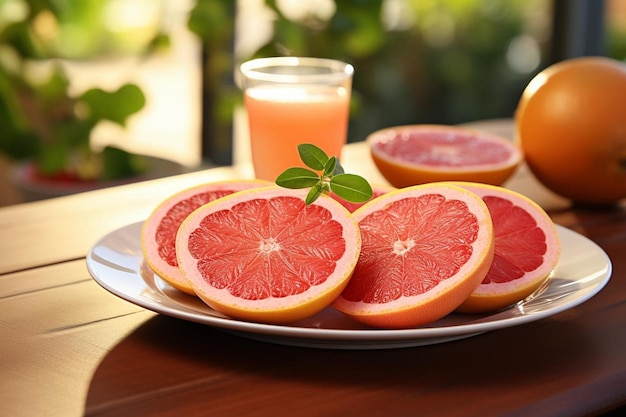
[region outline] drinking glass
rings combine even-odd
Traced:
[[[354,70],[351,65],[336,60],[302,57],[274,57],[256,59],[243,63],[240,68],[241,74],[241,86],[248,116],[252,162],[256,177],[272,181],[288,167],[303,166],[298,154],[297,145],[304,143],[314,144],[322,149],[330,156],[340,157],[341,151],[347,140],[347,135],[352,78]]]

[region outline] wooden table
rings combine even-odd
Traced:
[[[507,186],[521,189],[549,209],[554,221],[592,239],[606,251],[613,263],[613,278],[597,296],[579,306],[546,319],[453,342],[405,349],[360,351],[332,350],[290,347],[248,340],[210,327],[159,315],[113,296],[93,281],[86,268],[85,256],[96,240],[110,231],[145,218],[157,203],[176,190],[198,183],[246,175],[237,167],[215,169],[51,200],[0,208],[0,416],[139,416],[144,415],[279,416],[420,415],[453,416],[459,415],[568,416],[596,415],[626,404],[626,204],[603,210],[573,208],[540,187],[524,168]],[[348,146],[344,161],[347,168],[367,176],[374,182],[381,181],[362,143]],[[481,125],[485,129],[504,129],[510,135],[510,122]]]

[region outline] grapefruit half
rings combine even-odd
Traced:
[[[442,181],[467,181],[501,185],[511,176],[522,161],[522,153],[514,142],[489,133],[458,127],[443,125],[410,125],[384,129],[373,133],[367,138],[374,163],[385,178],[394,186],[400,188],[420,184]]]
[[[357,262],[361,246],[360,232],[357,222],[347,209],[326,194],[310,205],[305,205],[306,190],[292,190],[276,187],[270,187],[239,192],[205,205],[193,212],[181,225],[176,240],[177,255],[180,267],[196,294],[212,308],[232,318],[265,323],[287,323],[313,315],[328,306],[344,288],[351,276]]]
[[[436,321],[457,309],[483,280],[492,262],[494,250],[492,222],[487,206],[477,195],[459,187],[448,184],[428,184],[401,189],[390,192],[371,201],[354,212],[361,230],[362,248],[358,263],[349,284],[333,304],[335,308],[358,321],[374,327],[385,328],[410,328]]]
[[[479,195],[489,208],[494,227],[495,251],[493,263],[485,278],[479,286],[456,311],[468,313],[482,313],[503,309],[524,299],[538,289],[549,277],[559,259],[561,247],[557,231],[551,219],[541,207],[520,193],[501,187],[478,184],[457,184]]]
[[[141,235],[142,249],[145,261],[151,269],[172,286],[189,294],[194,294],[189,284],[180,272],[176,258],[175,243],[176,234],[180,225],[187,216],[198,207],[209,202],[241,190],[266,186],[271,183],[260,180],[237,180],[208,183],[186,189],[167,198],[156,207],[143,224]]]

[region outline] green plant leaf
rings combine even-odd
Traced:
[[[369,183],[362,177],[357,175],[344,173],[333,176],[330,181],[330,187],[333,192],[345,200],[356,203],[365,202],[372,198],[373,192]]]
[[[329,158],[324,167],[324,175],[328,177],[334,175],[337,163],[337,158],[333,156],[333,157]]]
[[[90,133],[96,125],[90,120],[71,120],[58,123],[54,126],[54,142],[64,142],[68,144],[68,149],[77,148],[89,148],[90,140]]]
[[[236,11],[236,7],[232,1],[196,0],[189,16],[187,24],[190,31],[194,33],[208,45],[216,44],[216,40],[222,39],[229,32],[230,28],[233,24]]]
[[[297,189],[313,187],[320,181],[319,175],[305,168],[294,167],[286,170],[276,178],[276,184],[284,188]]]
[[[299,156],[305,165],[315,170],[319,171],[323,171],[329,158],[328,156],[323,150],[316,146],[311,144],[299,144],[298,147]]]
[[[97,121],[102,120],[109,120],[124,126],[128,117],[142,109],[145,105],[146,101],[145,97],[141,89],[137,85],[131,84],[127,84],[112,92],[105,91],[99,88],[94,88],[87,91],[80,98],[88,107],[91,120]]]
[[[312,204],[322,193],[324,188],[323,184],[318,182],[318,183],[313,186],[308,193],[305,200],[305,204],[308,205]]]
[[[105,168],[100,179],[103,180],[114,180],[133,177],[145,172],[149,168],[147,160],[143,156],[130,153],[122,149],[112,146],[108,146],[103,149],[102,153],[103,163]]]
[[[297,189],[311,187],[305,199],[307,205],[311,204],[323,193],[328,194],[331,190],[339,197],[350,202],[358,203],[367,201],[373,196],[372,188],[365,178],[357,175],[345,173],[336,156],[329,157],[317,146],[309,144],[302,144],[297,147],[301,158],[309,167],[323,172],[319,174],[306,168],[293,167],[286,170],[275,180],[276,184],[285,188]]]
[[[71,149],[66,142],[56,142],[47,145],[37,156],[36,162],[39,172],[48,176],[53,176],[63,171],[67,164]]]

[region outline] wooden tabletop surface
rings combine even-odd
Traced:
[[[585,303],[544,319],[451,342],[419,347],[385,350],[340,350],[293,347],[250,340],[204,325],[156,314],[112,295],[92,279],[84,261],[89,250],[100,237],[123,226],[143,220],[158,202],[176,191],[195,184],[247,175],[238,166],[208,170],[61,198],[0,208],[0,416],[283,416],[350,416],[354,415],[427,416],[505,415],[510,416],[578,416],[597,415],[626,406],[626,201],[607,209],[576,208],[542,188],[523,167],[506,186],[524,192],[547,208],[555,222],[593,240],[609,255],[613,268],[612,278],[603,290]],[[343,161],[347,169],[364,175],[374,182],[384,182],[373,166],[365,146],[361,143],[347,146]],[[511,123],[499,121],[477,126],[511,135]]]

